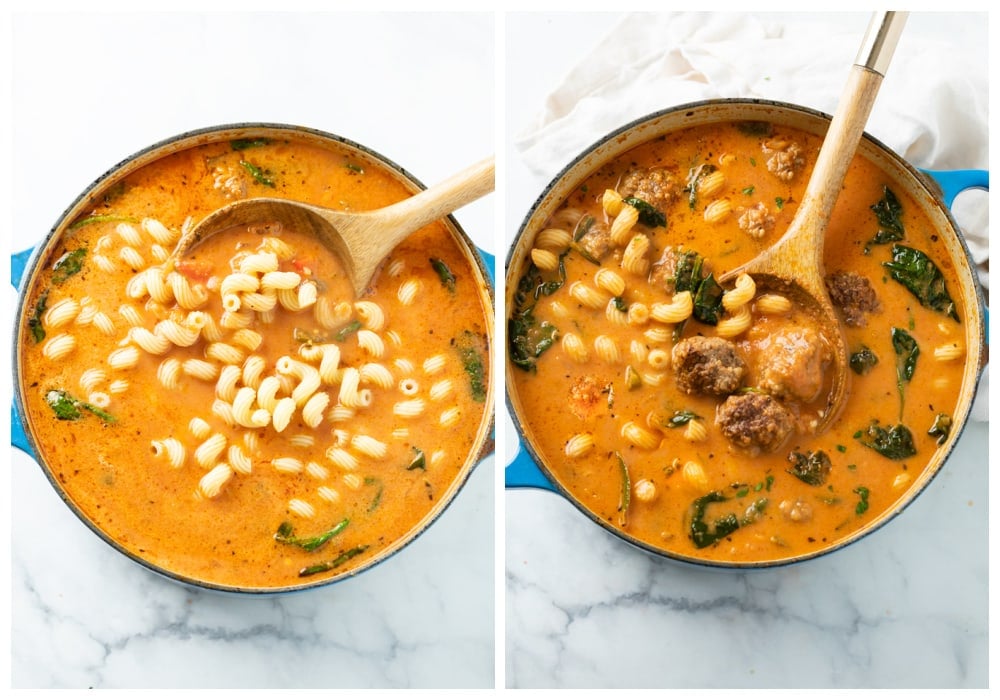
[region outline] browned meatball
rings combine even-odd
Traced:
[[[826,276],[825,283],[833,304],[842,311],[845,324],[856,327],[863,327],[867,323],[865,312],[878,312],[881,308],[874,289],[868,278],[856,273],[843,271],[839,271]]]
[[[584,375],[577,378],[571,386],[568,401],[568,406],[571,412],[578,418],[582,420],[587,420],[601,413],[607,402],[607,393],[609,382],[593,375]]]
[[[729,396],[718,408],[716,414],[716,423],[727,438],[738,447],[754,451],[772,451],[778,448],[792,431],[794,424],[794,418],[791,412],[771,396],[756,391]]]
[[[762,345],[759,357],[757,386],[762,390],[781,399],[815,400],[822,388],[825,370],[831,359],[830,350],[817,331],[809,326],[790,326],[771,335],[766,344]]]
[[[578,242],[581,247],[588,255],[597,260],[601,260],[606,256],[612,245],[612,241],[608,227],[604,222],[595,221],[583,235]]]
[[[689,394],[701,393],[722,396],[730,394],[739,388],[747,366],[738,353],[734,344],[726,339],[715,337],[693,336],[679,341],[672,349],[672,362],[678,388]]]
[[[642,168],[628,171],[617,189],[623,198],[635,197],[662,211],[666,209],[679,195],[681,187],[674,175],[662,168]]]

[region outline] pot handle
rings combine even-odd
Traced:
[[[517,452],[512,460],[505,467],[505,488],[537,488],[559,493],[552,482],[548,480],[535,463],[521,441],[519,439]]]
[[[34,458],[35,454],[25,432],[23,423],[15,405],[11,405],[11,444]],[[15,289],[19,287],[29,259],[35,249],[31,248],[11,255],[11,282]]]
[[[956,196],[965,190],[977,188],[987,190],[989,189],[989,172],[984,170],[955,170],[941,171],[923,170],[921,171],[933,179],[940,187],[942,191],[942,196],[945,206],[951,209]]]
[[[477,246],[476,249],[481,258],[482,258],[491,283],[495,286],[495,256],[492,254]]]

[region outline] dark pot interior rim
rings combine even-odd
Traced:
[[[934,472],[902,501],[861,530],[820,550],[792,557],[762,562],[723,562],[684,555],[654,546],[618,529],[590,510],[568,491],[554,475],[526,435],[520,416],[513,403],[510,391],[505,392],[505,402],[521,445],[544,476],[560,495],[590,520],[615,537],[645,552],[673,562],[716,571],[745,571],[768,570],[807,562],[835,553],[875,532],[894,519],[920,496],[942,470],[965,429],[985,363],[983,354],[976,370],[969,407],[945,452],[941,454]],[[517,247],[525,235],[536,212],[552,191],[586,158],[605,144],[645,124],[669,115],[725,106],[761,106],[812,117],[829,122],[832,116],[821,111],[795,104],[763,99],[721,98],[688,103],[661,110],[636,119],[608,133],[589,145],[555,175],[530,207],[508,249],[504,269],[510,275]],[[961,231],[950,211],[943,203],[939,193],[923,174],[882,142],[865,132],[862,138],[891,159],[932,199],[938,211],[944,215],[955,233],[974,280],[975,303],[980,321],[985,318],[985,302],[972,257]],[[985,346],[985,323],[979,322],[980,346]],[[511,285],[508,278],[506,291],[510,293]]]
[[[456,499],[478,464],[494,453],[495,413],[488,408],[481,430],[483,437],[469,452],[475,456],[450,487],[450,496],[399,543],[360,565],[337,575],[293,585],[266,588],[220,584],[183,575],[155,564],[126,549],[90,520],[75,504],[41,457],[24,409],[20,376],[21,321],[38,266],[77,208],[120,172],[141,161],[140,168],[162,156],[161,151],[180,144],[187,148],[214,141],[214,136],[225,138],[228,133],[256,131],[281,131],[344,145],[355,149],[403,177],[418,190],[426,189],[422,182],[396,163],[370,148],[344,137],[310,127],[268,122],[241,122],[193,129],[159,141],[138,151],[116,163],[88,185],[61,214],[46,236],[36,244],[26,263],[18,292],[12,348],[13,397],[27,440],[33,451],[31,458],[37,463],[60,498],[80,521],[108,545],[145,569],[194,590],[254,597],[268,597],[320,588],[352,578],[386,561],[410,545],[431,526]],[[448,215],[449,227],[463,242],[483,281],[482,292],[492,307],[495,296],[494,285],[486,265],[474,244],[453,216]],[[490,396],[494,395],[496,371],[494,366],[490,376]],[[490,342],[493,343],[493,328],[489,328]]]

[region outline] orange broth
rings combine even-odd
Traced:
[[[817,401],[795,403],[796,428],[778,450],[756,454],[733,446],[714,423],[721,397],[680,392],[671,367],[657,371],[642,360],[646,353],[694,335],[714,336],[717,328],[691,318],[681,326],[655,323],[613,323],[605,308],[588,308],[568,293],[574,281],[594,287],[598,265],[581,254],[579,241],[564,252],[565,281],[554,294],[540,294],[531,311],[537,323],[547,322],[558,328],[553,345],[537,358],[532,369],[510,368],[507,378],[527,437],[557,481],[583,506],[614,529],[658,549],[687,558],[726,563],[770,562],[793,558],[827,548],[863,528],[901,500],[939,448],[936,436],[927,434],[939,414],[954,414],[962,384],[964,356],[937,361],[933,350],[940,346],[966,347],[966,324],[923,305],[884,268],[893,244],[871,245],[869,255],[862,251],[880,227],[871,208],[890,186],[901,204],[905,237],[897,243],[924,251],[940,268],[957,309],[964,309],[949,253],[916,204],[869,161],[859,156],[852,163],[826,236],[826,272],[853,271],[871,280],[882,310],[866,314],[865,327],[844,327],[849,353],[868,345],[879,361],[866,375],[850,373],[849,399],[828,430],[813,434],[817,412],[824,409],[825,390]],[[617,188],[631,168],[666,168],[683,188],[694,168],[708,164],[725,175],[725,187],[708,198],[684,190],[664,211],[666,226],[636,224],[633,231],[652,241],[648,261],[655,262],[668,245],[698,252],[717,276],[747,260],[777,239],[793,218],[820,145],[819,137],[777,125],[766,135],[730,125],[689,128],[643,144],[599,168],[582,182],[542,228],[562,228],[578,236],[587,217],[611,227],[614,219],[602,205],[604,192]],[[626,282],[621,305],[670,303],[673,295],[622,268],[622,246],[614,246],[599,265],[616,271]],[[759,376],[754,362],[769,327],[785,317],[763,313],[752,301],[753,327],[731,339],[749,367],[741,391],[752,390]],[[861,443],[874,419],[885,429],[902,422],[911,431],[916,455],[892,460]],[[768,171],[762,145],[771,140],[799,144],[803,162],[789,182]],[[893,326],[906,330],[921,349],[911,381],[904,382],[902,401],[897,386],[897,356],[889,336]],[[810,485],[791,473],[790,453],[808,454],[824,451],[832,467],[821,484]],[[567,410],[575,385],[583,376],[592,376],[605,393],[590,413]],[[741,213],[761,202],[774,224],[764,236],[755,239],[738,225]],[[684,410],[697,415],[707,433],[703,440],[685,438],[686,426],[667,427],[662,420]],[[629,442],[621,432],[628,421],[655,434],[655,445],[648,447]],[[698,520],[716,534],[720,523],[739,524],[732,532],[696,544],[691,525]],[[581,363],[559,341],[569,331],[582,338],[590,357]],[[600,333],[616,339],[620,360],[602,359],[593,342]],[[572,435],[591,435],[594,447],[581,457],[566,453]],[[728,202],[732,213],[717,224],[706,221],[705,209],[721,199]],[[646,331],[656,325],[671,332],[668,341],[651,340]],[[689,461],[701,466],[705,480],[685,478]],[[557,280],[560,274],[531,267],[538,280]],[[809,516],[794,520],[787,514],[798,501]],[[799,324],[794,307],[788,320]]]
[[[237,142],[212,143],[165,156],[110,186],[96,207],[71,225],[36,280],[26,308],[37,311],[42,294],[49,310],[63,299],[85,300],[113,321],[111,334],[78,316],[54,329],[43,326],[46,338],[34,343],[28,325],[36,314],[25,313],[20,381],[38,454],[81,514],[127,551],[176,576],[226,587],[267,589],[298,586],[356,569],[413,536],[454,494],[471,465],[477,440],[489,419],[489,311],[481,280],[456,238],[442,222],[428,225],[396,248],[361,299],[356,299],[336,257],[309,237],[274,226],[235,228],[206,241],[176,266],[190,283],[206,291],[206,302],[196,308],[220,325],[224,314],[218,286],[246,255],[277,250],[278,271],[295,272],[340,311],[333,321],[319,319],[316,303],[294,312],[277,303],[273,316],[250,310],[246,328],[261,335],[259,345],[240,354],[263,359],[263,376],[279,376],[275,366],[282,356],[315,367],[317,346],[336,345],[341,373],[376,363],[391,377],[387,387],[363,374],[358,388],[370,392],[370,405],[338,411],[340,374],[315,389],[330,398],[317,426],[306,424],[301,401],[280,433],[273,422],[257,428],[234,424],[212,406],[220,397],[219,382],[181,373],[173,389],[158,378],[158,369],[167,359],[202,359],[219,368],[226,364],[206,355],[211,343],[204,328],[196,343],[157,354],[140,350],[138,364],[125,370],[109,367],[109,354],[134,344],[121,305],[132,305],[150,331],[163,319],[189,320],[192,309],[181,308],[175,298],[159,304],[147,292],[133,299],[126,290],[137,273],[118,255],[127,242],[118,229],[123,224],[140,233],[142,245],[132,246],[150,265],[172,270],[170,262],[160,262],[145,219],[153,218],[176,235],[186,223],[240,196],[280,196],[339,209],[368,210],[401,200],[411,193],[379,164],[349,150],[276,139],[236,150]],[[83,406],[75,420],[60,420],[45,397],[56,388],[85,403],[91,394],[79,384],[86,369],[101,368],[107,376],[87,388],[107,396],[106,419]],[[205,466],[196,460],[196,450],[208,437],[193,434],[193,417],[209,424],[208,435],[223,434],[227,448]],[[64,252],[86,249],[80,271],[57,283],[50,268]],[[61,332],[75,336],[75,348],[63,358],[46,358],[45,345]],[[218,464],[228,464],[232,473],[215,495],[207,494],[202,479]],[[182,463],[175,467],[153,443],[173,437],[186,448]],[[312,551],[275,535],[308,540],[341,526],[340,531]],[[358,302],[375,302],[384,316],[384,328],[359,311]],[[385,348],[380,355],[361,345],[361,333],[371,330]],[[398,415],[397,403],[422,399],[420,415]],[[235,447],[250,460],[249,474],[238,470],[229,450]],[[235,346],[236,328],[220,327],[219,341]],[[117,271],[103,272],[94,261],[99,253],[112,261]],[[417,287],[415,299],[403,301],[399,290],[405,283]],[[262,381],[242,374],[235,387],[259,386]],[[376,440],[375,452],[352,441],[360,435]],[[293,377],[276,394],[287,398],[298,380]],[[128,384],[119,394],[110,386],[116,379]],[[333,448],[340,448],[341,459],[330,461]]]

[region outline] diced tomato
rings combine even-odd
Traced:
[[[316,267],[315,260],[296,258],[290,261],[290,262],[296,272],[305,277],[309,277],[314,274]]]
[[[182,260],[175,264],[175,269],[189,280],[193,282],[205,283],[212,274],[212,267],[210,263],[202,261],[186,261]]]

